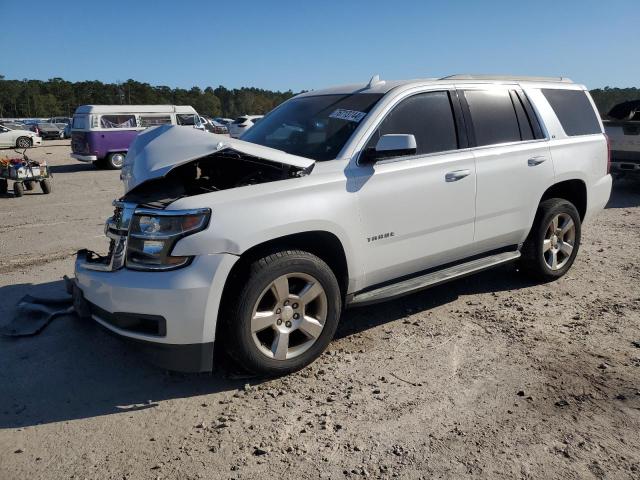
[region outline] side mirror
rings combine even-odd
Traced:
[[[388,158],[413,155],[417,152],[417,145],[414,134],[387,134],[380,137],[375,148],[369,148],[363,152],[363,160],[366,162],[374,162],[381,159]]]

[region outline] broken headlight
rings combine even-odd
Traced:
[[[127,245],[126,266],[131,269],[142,270],[171,270],[187,265],[194,258],[189,256],[172,256],[171,253],[177,241],[184,237],[203,230],[207,227],[211,213],[209,209],[184,210],[167,211],[147,209],[136,209],[135,213],[132,218]]]

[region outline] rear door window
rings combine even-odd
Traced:
[[[482,146],[520,141],[521,137],[518,119],[510,94],[508,90],[497,89],[495,90],[466,90],[464,94],[470,113],[477,146]]]
[[[569,136],[575,136],[601,133],[601,128],[594,109],[584,91],[580,90],[552,89],[541,89],[544,95],[556,114],[565,132]]]
[[[136,127],[136,120],[134,115],[128,115],[104,115],[101,117],[100,124],[102,128],[132,128]]]
[[[449,93],[445,91],[438,91],[414,95],[400,102],[384,119],[367,144],[367,148],[374,148],[380,137],[387,134],[411,134],[415,136],[417,146],[416,155],[454,150],[458,148],[458,142],[455,122]]]

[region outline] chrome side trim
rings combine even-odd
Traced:
[[[430,273],[424,275],[381,287],[377,289],[361,293],[356,293],[349,302],[349,306],[363,306],[403,296],[459,278],[491,268],[517,259],[521,256],[520,251],[514,251],[510,252],[505,252],[474,260]]]

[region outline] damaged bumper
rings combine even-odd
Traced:
[[[75,266],[75,278],[71,288],[77,312],[91,318],[112,332],[133,342],[153,363],[170,370],[195,372],[211,370],[213,365],[213,349],[219,305],[226,279],[237,257],[229,254],[213,254],[196,257],[191,265],[180,270],[161,272],[146,272],[123,269],[112,271],[101,270],[100,265],[105,265],[105,259],[82,249],[77,255]]]

